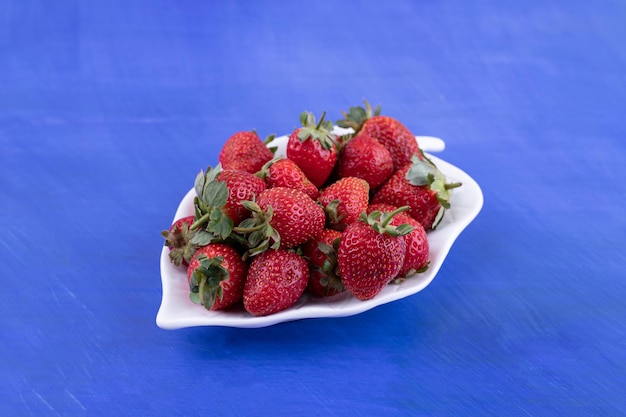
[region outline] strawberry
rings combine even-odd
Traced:
[[[200,171],[195,180],[195,190],[197,195],[194,199],[195,214],[196,220],[191,229],[198,230],[192,242],[199,245],[205,245],[212,241],[227,239],[231,233],[233,226],[240,223],[244,219],[250,216],[250,212],[240,202],[253,199],[266,188],[265,182],[260,178],[246,171],[234,170],[223,170],[219,163],[214,169],[209,167],[206,173]]]
[[[393,226],[389,223],[397,213],[407,208],[403,207],[391,213],[382,213],[376,210],[367,216],[364,212],[360,219],[347,227],[342,236],[338,251],[338,263],[340,276],[345,287],[359,300],[367,300],[374,297],[397,276],[403,265],[406,251],[406,243],[403,236],[407,234],[412,230],[411,226],[404,224],[397,226]]]
[[[384,203],[396,206],[409,206],[409,214],[423,225],[426,230],[435,229],[442,219],[446,209],[450,208],[450,189],[460,186],[460,183],[446,183],[445,177],[428,158],[421,153],[421,157],[413,157],[412,162],[397,171],[376,193],[372,199],[372,203]]]
[[[298,300],[305,290],[309,277],[309,268],[306,261],[300,256],[294,252],[281,250],[274,250],[270,249],[254,258],[250,264],[244,286],[243,299],[244,309],[254,316],[263,316],[275,313],[290,307]]]
[[[245,279],[247,271],[247,264],[242,260],[241,256],[233,247],[219,243],[212,243],[198,249],[189,264],[187,275],[190,288],[190,299],[196,303],[202,305],[208,310],[219,310],[230,306],[242,299]]]
[[[364,99],[365,108],[359,107],[350,107],[349,113],[343,112],[345,119],[338,121],[337,126],[348,128],[353,128],[356,133],[362,133],[373,137],[389,150],[392,158],[394,172],[410,162],[412,156],[419,153],[419,148],[415,136],[408,128],[397,119],[387,116],[380,115],[380,105],[376,108],[373,115],[371,105]]]
[[[376,189],[386,181],[393,173],[393,162],[389,150],[374,138],[365,134],[361,133],[352,138],[343,146],[337,166],[337,174],[339,178],[350,177],[357,177],[366,180],[372,190]]]
[[[369,197],[369,185],[365,180],[354,177],[346,177],[338,180],[321,191],[319,199],[328,217],[329,227],[338,230],[344,230],[346,226],[357,220],[362,212],[367,209]]]
[[[245,236],[245,243],[250,248],[249,255],[257,255],[267,249],[285,249],[294,248],[318,235],[323,230],[325,218],[324,210],[312,199],[302,191],[284,187],[277,187],[267,189],[258,195],[256,202],[250,201],[243,203],[252,213],[252,218],[244,220],[234,231],[239,235]]]
[[[197,247],[191,241],[195,235],[195,231],[189,229],[195,220],[195,216],[187,216],[177,220],[171,225],[169,229],[162,232],[162,235],[165,239],[164,245],[169,248],[169,258],[172,263],[177,266],[183,265],[187,266]]]
[[[308,261],[310,268],[310,276],[307,290],[314,295],[322,297],[327,296],[331,296],[346,291],[338,275],[337,266],[337,256],[336,252],[342,235],[342,233],[338,231],[330,229],[324,229],[318,236],[302,245],[302,254]]]
[[[227,201],[224,207],[224,212],[233,220],[234,224],[238,224],[244,219],[250,216],[250,212],[245,207],[241,205],[241,202],[253,199],[261,192],[266,189],[266,185],[263,180],[256,176],[245,171],[231,170],[224,170],[218,175],[217,179],[226,183],[229,193]]]
[[[428,269],[429,261],[429,253],[430,249],[426,231],[420,223],[405,212],[400,212],[392,220],[391,225],[396,226],[405,223],[413,226],[413,230],[405,236],[406,248],[405,258],[401,269],[395,281],[400,281],[409,275],[416,273],[424,272]],[[390,213],[396,210],[396,207],[386,204],[371,204],[366,211],[369,214],[374,211],[379,211],[385,213]]]
[[[320,187],[324,184],[331,174],[336,163],[338,154],[335,135],[331,133],[332,125],[330,121],[324,122],[325,111],[317,124],[312,113],[305,112],[300,115],[300,120],[303,127],[294,130],[288,139],[286,151],[287,157],[295,162],[316,187]]]
[[[287,158],[274,159],[268,162],[257,175],[264,178],[269,188],[280,187],[284,187],[298,189],[304,192],[313,199],[317,199],[319,195],[319,190],[306,176],[296,163]]]
[[[243,170],[254,174],[261,169],[264,164],[273,158],[273,149],[267,147],[266,145],[274,139],[274,135],[270,135],[263,143],[255,131],[242,131],[234,134],[227,139],[220,152],[218,159],[223,169]]]

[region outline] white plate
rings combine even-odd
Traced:
[[[245,328],[255,328],[268,326],[283,322],[309,318],[342,317],[358,314],[376,307],[414,294],[425,288],[434,278],[439,270],[455,240],[477,215],[483,206],[483,196],[479,185],[468,175],[458,168],[434,156],[427,154],[444,174],[450,182],[462,182],[462,186],[452,190],[451,205],[437,229],[428,233],[430,248],[430,265],[427,271],[410,277],[401,284],[390,284],[372,300],[360,301],[347,293],[325,298],[310,297],[306,293],[293,307],[268,316],[254,317],[241,308],[230,311],[209,311],[200,305],[194,304],[189,298],[189,290],[185,268],[174,266],[169,260],[167,247],[163,247],[160,260],[162,284],[162,302],[156,318],[157,325],[164,329],[176,329],[197,326],[221,326]],[[193,187],[182,200],[175,215],[174,220],[194,214],[193,201],[195,193]],[[425,151],[442,151],[445,145],[442,140],[430,137],[417,137],[420,147]],[[285,153],[286,136],[282,136],[273,141],[273,146],[278,146],[277,155]]]

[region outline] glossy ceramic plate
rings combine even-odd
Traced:
[[[325,298],[310,297],[305,293],[295,305],[286,310],[268,316],[254,317],[241,308],[224,311],[208,311],[201,306],[193,303],[189,298],[189,290],[185,268],[174,266],[169,260],[167,247],[163,247],[160,259],[162,286],[162,302],[156,318],[157,325],[164,329],[176,329],[195,326],[221,326],[245,328],[255,328],[268,326],[283,322],[309,318],[340,317],[355,315],[373,308],[414,294],[422,290],[434,279],[456,239],[478,214],[483,204],[483,196],[479,185],[468,175],[460,169],[432,155],[427,154],[447,178],[449,182],[462,182],[462,186],[452,190],[451,204],[438,228],[428,234],[430,249],[430,268],[425,272],[411,276],[401,284],[390,284],[373,299],[365,301],[358,300],[347,293]],[[193,203],[195,193],[192,188],[183,198],[173,220],[194,214]],[[425,152],[434,152],[444,150],[445,144],[440,139],[429,137],[418,137],[418,143]],[[277,155],[285,153],[286,136],[276,138],[272,145],[278,145]]]

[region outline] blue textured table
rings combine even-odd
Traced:
[[[626,360],[626,166],[626,4],[622,1],[543,1],[353,2],[33,1],[3,0],[0,4],[0,410],[1,416],[238,415],[616,416],[625,414]],[[302,110],[327,111],[335,118],[363,98],[383,105],[383,112],[403,120],[415,133],[443,137],[448,147],[439,156],[466,171],[480,183],[486,200],[483,210],[455,244],[437,277],[424,292],[350,318],[301,320],[260,329],[206,327],[167,331],[154,324],[161,297],[159,258],[163,241],[160,236],[199,169],[215,163],[221,144],[233,131],[255,129],[262,135],[292,131]]]

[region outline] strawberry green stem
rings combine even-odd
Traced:
[[[321,116],[317,125],[316,126],[316,130],[319,130],[322,125],[323,122],[326,114],[326,111],[324,111]]]
[[[198,292],[200,300],[200,304],[203,305],[204,305],[204,296],[203,298],[205,283],[206,285],[206,279],[201,279],[198,288]]]
[[[397,214],[408,210],[410,206],[402,206],[389,213],[386,218],[381,224],[383,228],[387,227],[392,220]]]
[[[229,236],[230,240],[231,239],[236,243],[244,245],[246,245],[248,242],[244,237],[240,236],[235,233],[234,233]]]
[[[233,230],[234,231],[238,233],[242,233],[247,234],[245,233],[250,233],[261,230],[267,227],[266,223],[261,223],[261,224],[248,228],[234,227]]]
[[[454,183],[446,183],[444,186],[445,189],[447,190],[460,187],[462,184],[461,182],[458,182]]]
[[[205,213],[201,218],[197,220],[190,226],[190,230],[195,230],[203,224],[207,222],[210,218],[210,213]]]

